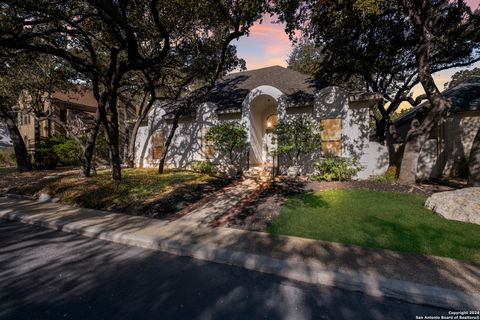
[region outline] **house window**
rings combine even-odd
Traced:
[[[202,153],[205,159],[210,159],[214,158],[215,150],[212,142],[206,139],[206,138],[209,128],[202,128],[201,133],[201,141]]]
[[[341,156],[341,135],[342,127],[340,117],[335,119],[325,119],[321,120],[322,149],[322,153],[325,157],[325,155]]]
[[[155,132],[152,137],[152,159],[157,160],[161,159],[163,155],[164,149],[164,136],[163,132],[159,131],[161,132]]]
[[[26,125],[30,124],[30,118],[29,114],[28,114],[25,113],[20,115],[20,125]]]
[[[67,110],[65,109],[61,109],[60,112],[60,121],[65,124],[67,123]]]

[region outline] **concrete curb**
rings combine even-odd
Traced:
[[[37,201],[38,199],[36,197],[27,195],[14,194],[10,193],[4,193],[0,192],[0,197],[4,197],[16,199],[24,200],[28,200]]]
[[[17,221],[61,231],[73,233],[127,245],[157,250],[177,255],[192,257],[196,259],[237,266],[256,271],[276,275],[297,281],[318,285],[332,286],[338,288],[361,292],[372,296],[393,298],[411,303],[458,310],[480,310],[480,293],[468,293],[460,291],[425,285],[413,282],[385,278],[380,276],[374,276],[351,272],[329,270],[314,261],[301,261],[284,260],[256,254],[234,251],[216,246],[201,246],[193,244],[188,245],[170,240],[158,240],[151,237],[143,237],[131,234],[112,231],[105,231],[96,226],[85,226],[78,222],[71,222],[51,221],[25,214],[9,212],[0,212],[0,218]]]

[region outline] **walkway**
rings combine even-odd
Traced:
[[[221,192],[217,192],[214,197],[198,208],[194,209],[186,215],[175,221],[182,224],[186,223],[193,227],[198,226],[206,226],[210,224],[229,210],[229,209],[234,207],[246,197],[247,197],[261,187],[266,181],[265,179],[259,179],[247,178],[242,180],[237,184]]]
[[[451,259],[352,246],[286,236],[272,236],[266,233],[252,232],[220,227],[210,228],[198,224],[203,221],[206,208],[196,211],[195,219],[186,217],[175,221],[164,221],[122,214],[117,214],[82,208],[76,208],[55,203],[46,203],[8,198],[0,198],[0,218],[15,220],[120,243],[159,250],[166,252],[193,257],[199,259],[240,266],[249,269],[273,274],[309,283],[327,285],[363,292],[373,296],[387,296],[410,302],[461,309],[480,309],[480,265],[475,263]],[[240,188],[248,190],[251,186],[245,184]],[[230,201],[228,193],[222,201]]]

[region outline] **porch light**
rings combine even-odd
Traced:
[[[278,122],[278,118],[276,114],[271,114],[273,115],[268,116],[266,120],[266,128],[270,129],[274,127],[277,123]]]

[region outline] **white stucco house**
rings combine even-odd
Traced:
[[[205,138],[206,133],[210,127],[222,121],[237,121],[244,124],[248,132],[249,147],[243,158],[242,165],[244,170],[254,167],[272,165],[272,157],[270,151],[276,147],[271,138],[271,129],[278,121],[303,114],[308,114],[322,126],[322,142],[318,147],[318,151],[301,159],[303,166],[303,174],[310,174],[313,169],[312,164],[328,152],[341,157],[357,157],[363,167],[357,178],[366,178],[371,175],[383,174],[387,168],[389,160],[387,148],[374,141],[370,141],[369,110],[382,98],[378,94],[350,93],[341,88],[316,81],[308,76],[280,66],[273,66],[260,69],[229,74],[223,78],[201,104],[191,113],[180,118],[180,123],[167,156],[167,166],[174,168],[187,168],[193,161],[208,160],[215,163],[220,161],[214,149]],[[157,165],[162,154],[164,142],[173,119],[160,107],[152,110],[147,121],[137,134],[136,162],[139,167],[148,167]]]
[[[416,175],[417,179],[422,180],[445,177],[454,178],[467,178],[468,172],[468,160],[476,134],[480,128],[480,76],[472,76],[457,85],[442,92],[443,96],[450,101],[451,107],[446,117],[433,128],[428,140],[423,146],[420,153]],[[395,121],[396,131],[402,139],[400,142],[395,141],[391,143],[391,154],[395,155],[394,159],[399,165],[403,154],[402,141],[404,142],[413,122],[424,117],[426,108],[430,105],[428,101],[407,112]]]

